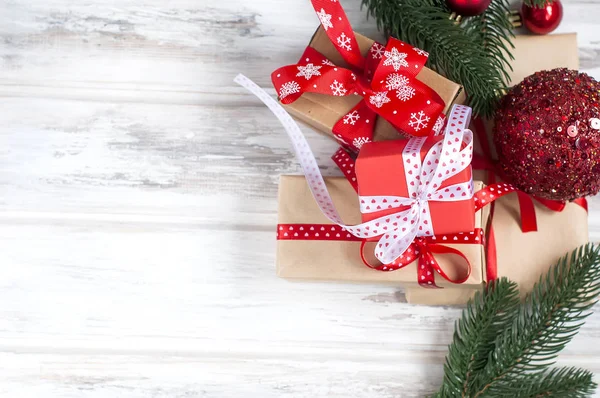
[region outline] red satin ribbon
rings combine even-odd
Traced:
[[[364,58],[361,53],[354,33],[347,17],[339,1],[323,0],[312,0],[312,4],[324,30],[331,42],[350,67],[348,69],[335,65],[312,47],[307,48],[297,64],[282,67],[274,71],[271,77],[282,104],[289,104],[295,101],[304,93],[310,92],[333,96],[361,95],[363,99],[334,125],[333,132],[336,138],[346,147],[353,151],[357,152],[363,144],[373,140],[373,132],[378,115],[387,120],[399,130],[411,135],[420,136],[428,136],[442,114],[445,103],[433,89],[415,78],[427,61],[429,54],[391,37],[385,47],[379,43],[374,43]]]

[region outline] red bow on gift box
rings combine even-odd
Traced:
[[[350,69],[337,66],[312,47],[307,48],[297,64],[281,67],[272,73],[272,80],[282,104],[290,104],[296,100],[304,93],[310,92],[333,96],[361,95],[363,99],[334,125],[333,130],[334,136],[345,146],[357,152],[364,143],[372,141],[377,115],[381,116],[399,130],[405,133],[416,136],[428,136],[432,130],[442,130],[444,102],[435,91],[415,78],[426,63],[428,56],[426,52],[393,38],[388,41],[387,46],[375,42],[364,57],[360,50],[352,28],[340,3],[336,1],[326,1],[312,0],[313,6],[324,30],[339,53],[350,67]]]
[[[362,240],[361,251],[361,257],[364,264],[371,268],[381,271],[392,271],[400,269],[418,259],[417,275],[418,283],[424,287],[439,287],[435,284],[434,273],[438,273],[443,278],[452,283],[459,284],[464,283],[468,278],[471,272],[471,265],[468,259],[460,251],[444,245],[444,243],[461,244],[476,244],[485,245],[485,231],[477,227],[473,232],[450,234],[430,237],[416,238],[405,254],[389,264],[381,264],[373,265],[367,259],[364,253],[364,248],[367,240]],[[474,194],[474,212],[481,210],[484,206],[491,205],[499,198],[518,190],[510,184],[502,183],[492,183]],[[355,171],[355,160],[341,147],[332,157],[333,161],[338,166],[354,189],[358,193],[358,186]],[[461,277],[453,279],[445,272],[435,258],[433,254],[454,254],[462,258],[465,265],[465,271]],[[305,240],[328,240],[361,241],[361,240],[342,230],[337,234],[328,236],[322,234],[317,236],[309,234],[285,235],[288,224],[285,229],[279,228],[278,239],[283,240]],[[489,225],[490,231],[486,269],[488,280],[496,279],[497,269],[493,231]],[[305,225],[307,232],[312,228],[317,231],[322,227],[326,229],[328,225]]]
[[[361,242],[360,255],[364,264],[373,269],[385,272],[398,270],[405,267],[413,262],[418,260],[417,273],[417,279],[420,286],[432,288],[438,287],[435,282],[435,274],[452,283],[459,284],[464,283],[469,277],[471,273],[471,265],[467,257],[460,251],[445,244],[473,244],[486,245],[485,232],[482,228],[476,228],[473,232],[468,232],[416,238],[406,252],[394,261],[388,264],[372,264],[365,254],[365,249],[368,239],[362,239],[354,236],[338,225],[326,224],[278,224],[277,240],[349,241]],[[498,183],[489,185],[474,194],[474,213],[503,196],[516,191],[514,186],[504,183]],[[354,189],[358,191],[357,179],[355,172],[355,162],[345,150],[341,148],[331,157]],[[453,278],[444,270],[435,258],[434,254],[451,254],[461,257],[464,265],[464,270],[459,277]],[[495,280],[497,273],[495,256],[488,256],[486,267],[488,280]],[[490,235],[490,247],[495,248],[493,244],[494,235]]]

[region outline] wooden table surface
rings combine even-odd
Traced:
[[[440,384],[444,356],[460,309],[408,306],[400,289],[369,285],[294,283],[276,278],[274,270],[277,183],[280,174],[300,172],[287,139],[269,111],[231,81],[241,71],[267,88],[271,69],[296,61],[318,23],[307,0],[81,0],[4,0],[0,4],[0,397],[414,397],[432,392]],[[600,5],[594,0],[564,0],[565,18],[559,32],[578,31],[582,69],[600,78]],[[561,357],[561,364],[588,367],[600,377],[600,315],[593,315]],[[304,127],[326,175],[337,173],[328,157],[337,146]],[[367,20],[357,0],[343,1],[355,29],[377,38],[374,20]],[[591,238],[600,239],[600,200],[591,201]]]

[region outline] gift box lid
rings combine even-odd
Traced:
[[[405,168],[402,153],[409,141],[405,140],[390,141],[373,143],[363,146],[356,163],[356,173],[360,196],[393,196],[408,197],[408,183],[405,176]],[[429,201],[430,212],[434,230],[436,234],[446,234],[473,231],[475,224],[474,203],[472,198],[462,200],[452,201]],[[471,181],[472,177],[471,167],[470,166],[443,182],[440,187],[444,188],[452,185]],[[430,148],[444,138],[443,136],[429,136],[421,148],[420,155],[420,162],[424,159]],[[399,210],[393,209],[363,215],[363,221],[368,221]],[[466,196],[466,191],[461,194]],[[410,169],[407,173],[413,173]]]

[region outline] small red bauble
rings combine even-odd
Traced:
[[[550,71],[538,72],[528,77],[520,84],[512,88],[502,100],[495,117],[494,140],[498,154],[500,167],[505,179],[523,191],[543,198],[562,201],[567,201],[590,195],[594,195],[600,191],[600,83],[584,73],[561,68]]]
[[[460,15],[465,16],[473,16],[481,14],[490,6],[491,0],[446,0],[447,4],[451,11],[455,12]]]
[[[555,30],[559,25],[563,16],[563,10],[561,2],[558,0],[554,0],[552,3],[548,2],[542,8],[530,7],[524,3],[521,10],[523,24],[530,32],[537,34],[547,34]]]

